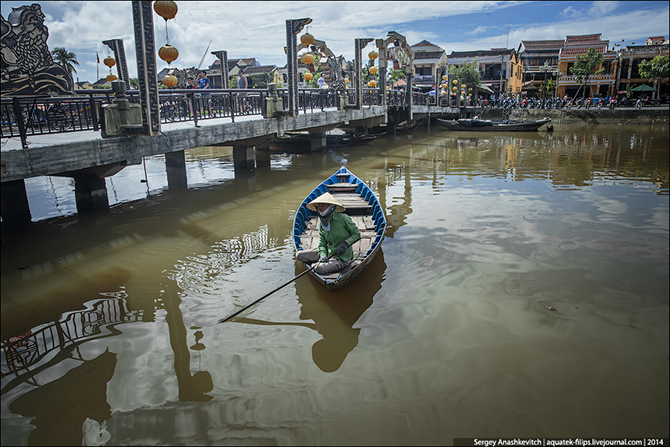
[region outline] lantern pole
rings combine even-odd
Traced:
[[[116,61],[117,65],[117,71],[119,79],[126,84],[126,91],[131,89],[125,52],[122,39],[112,39],[104,41],[101,42],[111,48],[114,53],[114,57]]]
[[[142,114],[143,134],[152,135],[160,132],[159,106],[156,63],[154,37],[153,16],[150,2],[133,0],[132,8],[135,40],[140,99]]]
[[[369,38],[364,38],[360,39],[356,38],[355,41],[355,68],[354,66],[355,101],[354,108],[361,109],[362,105],[362,49],[370,42],[375,39]]]
[[[297,41],[296,36],[304,27],[312,22],[312,18],[304,18],[300,19],[292,19],[286,20],[287,63],[288,75],[288,110],[287,114],[290,116],[298,116],[299,111],[298,96],[298,71],[297,48]]]

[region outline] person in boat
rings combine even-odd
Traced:
[[[352,244],[360,239],[360,233],[356,225],[348,215],[344,214],[345,208],[330,193],[326,192],[307,204],[307,208],[318,213],[319,219],[319,245],[318,250],[303,250],[298,252],[296,256],[298,260],[308,263],[318,262],[314,272],[320,274],[327,274],[336,272],[343,269],[353,262],[353,253]]]

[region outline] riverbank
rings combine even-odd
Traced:
[[[600,109],[593,108],[585,109],[562,109],[558,110],[550,109],[512,109],[508,119],[523,120],[534,120],[550,117],[553,125],[577,125],[581,124],[590,125],[604,124],[613,125],[656,125],[667,126],[670,122],[670,109],[666,107],[649,107],[638,110],[634,108]],[[502,109],[483,109],[482,114],[482,119],[502,119]]]

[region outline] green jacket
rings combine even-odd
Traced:
[[[346,240],[349,246],[343,255],[336,257],[344,261],[353,258],[353,250],[351,245],[360,239],[360,233],[356,225],[348,215],[335,211],[330,224],[330,231],[324,230],[319,221],[319,235],[320,239],[319,246],[319,255],[322,257],[328,257],[334,255],[343,240]]]

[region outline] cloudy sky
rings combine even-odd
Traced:
[[[313,19],[308,32],[325,42],[336,55],[343,55],[347,61],[353,59],[354,38],[382,38],[390,31],[395,31],[405,36],[411,45],[425,39],[450,52],[506,47],[517,49],[521,40],[564,39],[566,35],[600,33],[609,43],[643,44],[647,37],[669,35],[669,3],[665,1],[599,1],[595,2],[569,1],[454,1],[423,2],[419,1],[289,2],[276,1],[264,2],[247,1],[219,2],[176,1],[179,9],[176,17],[168,22],[170,44],[179,50],[180,56],[171,66],[181,68],[197,66],[205,54],[202,68],[207,68],[215,59],[210,51],[227,50],[229,59],[254,57],[263,65],[285,66],[285,20],[309,17]],[[130,1],[42,1],[16,2],[4,0],[0,3],[3,17],[7,18],[13,7],[35,3],[41,5],[49,31],[48,48],[63,47],[75,53],[79,62],[74,79],[96,81],[96,51],[101,60],[110,53],[102,40],[123,38],[131,77],[137,77]],[[157,48],[165,44],[165,20],[154,14],[155,37]],[[108,74],[108,68],[100,63],[100,77]],[[159,70],[166,66],[159,60]],[[211,40],[210,49],[204,53]]]

